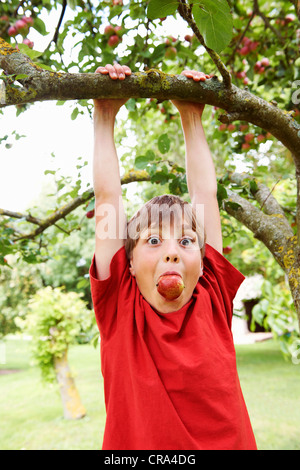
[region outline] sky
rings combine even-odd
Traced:
[[[13,137],[4,142],[14,144],[7,150],[4,143],[0,146],[0,208],[22,212],[29,206],[31,201],[37,199],[44,185],[54,178],[49,175],[44,175],[45,170],[55,170],[60,167],[60,172],[66,176],[77,176],[78,157],[82,157],[82,161],[88,161],[88,165],[83,170],[83,181],[92,183],[92,173],[91,168],[93,144],[93,127],[91,118],[87,115],[78,115],[77,119],[73,121],[69,118],[74,104],[68,102],[63,106],[56,106],[55,102],[37,103],[29,110],[16,117],[15,106],[5,110],[5,115],[0,117],[1,138],[6,134],[11,135],[12,131],[16,128],[17,134],[27,136],[16,141]],[[55,159],[50,155],[55,154]]]

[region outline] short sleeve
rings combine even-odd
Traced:
[[[129,269],[129,265],[124,246],[122,247],[115,253],[110,264],[110,276],[104,280],[100,280],[97,278],[95,262],[95,256],[94,256],[89,270],[91,290],[92,300],[94,308],[97,324],[101,335],[106,335],[111,328],[116,318],[118,303],[118,294],[120,290],[120,287],[124,280],[130,276]]]
[[[225,257],[212,247],[207,244],[205,248],[204,267],[201,283],[205,284],[205,288],[210,291],[211,299],[212,297],[214,303],[224,311],[227,317],[229,327],[231,328],[233,309],[233,301],[238,289],[245,278]]]

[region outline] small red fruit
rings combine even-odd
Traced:
[[[18,32],[15,26],[10,26],[8,29],[8,35],[12,37],[16,36],[18,33]]]
[[[285,20],[286,24],[287,24],[296,20],[296,16],[293,14],[288,14],[287,16],[286,14]]]
[[[257,137],[257,141],[260,143],[265,141],[266,140],[266,136],[262,134],[259,134]]]
[[[111,36],[115,34],[115,30],[113,26],[111,25],[109,25],[105,27],[104,34]]]
[[[26,22],[22,20],[17,20],[15,24],[15,28],[16,28],[18,32],[22,31],[28,28],[28,26]]]
[[[22,22],[23,20],[27,25],[32,26],[34,23],[34,21],[32,17],[23,16],[22,18]]]
[[[239,73],[238,71],[236,75],[237,77],[237,78],[241,79],[246,77],[246,72],[244,71],[239,71]]]
[[[121,38],[118,37],[120,36],[114,35],[110,37],[108,41],[108,45],[113,48],[117,46],[121,41]]]
[[[232,248],[229,246],[227,246],[223,248],[223,254],[228,254],[232,252]]]
[[[167,274],[162,276],[161,276],[158,282],[157,287],[158,292],[167,300],[171,301],[177,299],[182,293],[185,286],[181,277],[181,276],[173,274]]]
[[[250,134],[246,134],[245,139],[246,142],[249,143],[253,141],[255,136],[253,133],[248,133]]]
[[[34,43],[27,38],[26,38],[22,41],[23,43],[24,44],[28,46],[28,47],[32,49],[34,45]]]
[[[248,55],[250,51],[248,46],[246,46],[242,47],[239,51],[239,54],[243,56],[244,56]]]
[[[174,60],[176,57],[177,53],[177,49],[174,47],[168,47],[165,54],[165,57],[169,59]]]
[[[95,212],[94,208],[93,210],[89,211],[86,213],[86,217],[89,219],[93,218],[95,213]]]
[[[268,67],[270,64],[270,62],[268,58],[263,58],[261,61],[261,65],[264,67]]]

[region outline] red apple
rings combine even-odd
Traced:
[[[94,217],[95,212],[94,209],[90,211],[89,210],[86,214],[86,217],[90,219]]]
[[[249,54],[250,50],[248,46],[246,46],[242,47],[239,51],[239,54],[245,56]]]
[[[287,24],[296,20],[296,16],[293,14],[288,14],[287,16],[286,14],[285,20],[286,24]]]
[[[176,57],[177,53],[177,49],[174,47],[168,47],[166,50],[165,57],[169,59],[174,60]]]
[[[24,31],[24,30],[28,29],[28,26],[26,22],[22,20],[17,20],[15,24],[15,28],[16,28],[18,32]]]
[[[111,36],[115,34],[115,30],[113,26],[111,25],[109,25],[105,27],[104,34]]]
[[[32,49],[34,45],[34,43],[27,38],[26,38],[22,40],[23,44],[27,45],[28,47]]]
[[[114,47],[115,47],[121,42],[121,38],[118,37],[120,36],[114,35],[110,37],[108,41],[108,45],[113,48]]]
[[[245,150],[251,149],[250,148],[250,144],[248,143],[243,143],[242,145],[242,149]]]
[[[12,37],[16,36],[18,33],[18,32],[15,26],[10,26],[8,29],[8,35]]]
[[[183,291],[184,287],[185,287],[182,279],[181,276],[173,274],[168,274],[160,277],[160,278],[157,285],[157,289],[160,294],[161,295],[167,300],[171,301],[176,299],[180,296]]]
[[[253,133],[248,133],[247,135],[246,133],[245,140],[248,144],[249,143],[253,141],[255,136]]]
[[[241,79],[246,77],[246,72],[244,71],[239,71],[239,73],[238,71],[236,75],[237,77],[237,78]]]
[[[34,23],[34,21],[32,17],[23,16],[22,18],[22,22],[23,20],[27,25],[32,26]]]
[[[261,61],[261,65],[264,67],[268,67],[270,64],[270,62],[268,58],[263,58]]]
[[[262,134],[259,134],[257,137],[257,141],[260,143],[265,141],[266,140],[266,136]]]

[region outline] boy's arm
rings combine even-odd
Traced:
[[[119,163],[114,140],[114,128],[116,116],[120,108],[128,100],[101,100],[94,100],[94,146],[93,175],[95,199],[96,232],[95,255],[97,277],[101,280],[106,279],[110,274],[109,270],[111,261],[115,253],[123,246],[125,241],[126,221],[126,217],[122,199],[122,192],[120,178]],[[131,74],[130,68],[116,64],[113,66],[99,67],[95,73],[109,74],[110,78],[117,80],[122,79]]]
[[[218,203],[217,198],[217,183],[215,169],[210,150],[205,135],[202,123],[202,114],[204,109],[204,105],[190,102],[176,100],[171,102],[178,108],[180,113],[185,140],[186,148],[186,165],[187,183],[190,197],[193,206],[200,204],[204,204],[204,226],[206,234],[206,241],[218,251],[222,253],[223,249],[222,238],[222,233]],[[204,81],[211,77],[201,72],[191,71],[184,71],[183,75],[196,81]]]

